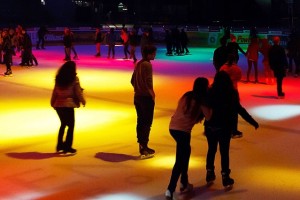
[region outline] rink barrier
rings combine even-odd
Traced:
[[[189,46],[202,47],[215,47],[219,46],[219,42],[220,38],[224,36],[224,31],[222,27],[181,26],[178,26],[178,30],[185,29],[189,39]],[[71,30],[74,34],[74,39],[76,44],[94,44],[95,32],[95,27],[71,27]],[[281,45],[285,46],[288,40],[289,32],[288,30],[274,30],[267,28],[258,28],[257,30],[259,38],[267,38],[271,42],[273,36],[281,36]],[[45,35],[46,45],[63,45],[63,33],[64,27],[55,27],[53,28],[48,28],[49,32]],[[244,47],[248,46],[249,42],[249,36],[250,30],[242,28],[232,28],[230,33],[235,35],[237,39],[237,43]],[[151,26],[155,43],[164,44],[165,30],[175,28],[171,26]],[[101,25],[101,31],[104,37],[110,28],[114,28],[117,36],[117,45],[121,45],[122,41],[120,37],[120,31],[123,25]],[[34,45],[38,39],[37,35],[38,27],[34,27],[36,28],[27,29],[27,31],[30,36]],[[149,26],[141,26],[138,33],[140,39],[142,32],[143,29],[149,28]],[[133,26],[131,25],[125,25],[129,32]]]

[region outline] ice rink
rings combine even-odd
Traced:
[[[190,48],[191,55],[179,56],[166,56],[164,46],[158,46],[157,59],[153,61],[154,81],[154,89],[156,93],[155,114],[150,136],[149,146],[157,151],[155,157],[147,160],[140,160],[136,138],[136,115],[133,103],[133,89],[129,81],[134,68],[132,60],[123,60],[122,46],[116,47],[116,59],[107,59],[107,46],[101,46],[101,58],[94,57],[95,49],[93,45],[77,45],[76,49],[79,57],[77,61],[78,74],[87,102],[87,106],[76,109],[75,113],[76,117],[73,147],[78,150],[76,155],[64,155],[55,153],[57,134],[60,123],[55,111],[49,104],[56,71],[63,63],[64,51],[62,46],[46,46],[46,50],[33,50],[40,65],[28,68],[19,66],[20,60],[19,54],[13,57],[13,77],[0,76],[0,200],[164,200],[164,193],[168,184],[175,158],[175,143],[169,133],[168,125],[178,100],[184,92],[191,90],[194,79],[200,76],[206,77],[212,82],[215,71],[212,62],[213,48]],[[240,117],[238,128],[244,134],[242,138],[232,140],[230,154],[231,177],[236,181],[231,191],[224,190],[221,179],[220,158],[218,153],[215,161],[217,180],[208,188],[205,181],[205,160],[207,148],[206,139],[203,133],[203,124],[197,124],[192,131],[192,152],[189,171],[189,178],[195,189],[191,194],[180,194],[178,186],[176,194],[178,200],[223,199],[242,199],[255,200],[259,199],[296,200],[300,198],[300,79],[289,75],[284,79],[283,89],[286,94],[285,99],[278,99],[276,93],[276,85],[265,85],[261,61],[259,63],[259,84],[239,82],[239,90],[242,104],[261,126],[257,131]],[[239,64],[243,71],[243,80],[245,80],[247,67],[245,57],[241,54]],[[5,73],[5,65],[0,64],[0,73]],[[139,47],[136,56],[141,59]]]

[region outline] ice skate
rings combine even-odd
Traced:
[[[226,190],[230,189],[228,190],[232,189],[234,183],[234,179],[230,178],[229,173],[226,173],[222,172],[222,183]]]
[[[187,183],[187,184],[185,187],[182,183],[180,187],[180,192],[183,193],[188,193],[193,191],[193,184]]]
[[[12,77],[12,72],[13,71],[9,70],[7,71],[3,74],[5,77]]]
[[[139,145],[140,158],[142,159],[146,159],[154,157],[155,152],[156,151],[148,147],[147,146],[146,144],[145,146]]]
[[[206,178],[207,186],[209,186],[213,184],[213,182],[216,178],[214,171],[215,170],[208,169],[207,171]]]

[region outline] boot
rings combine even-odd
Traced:
[[[207,184],[209,184],[213,182],[216,178],[214,170],[211,169],[207,169],[206,180]]]
[[[222,183],[224,187],[231,187],[234,183],[234,179],[233,179],[229,176],[230,172],[230,171],[228,172],[222,172]]]

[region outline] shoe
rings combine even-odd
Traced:
[[[224,187],[232,187],[232,186],[234,183],[234,179],[232,179],[229,175],[229,173],[226,173],[222,172],[222,183]]]
[[[187,193],[193,191],[193,185],[189,183],[188,182],[186,186],[184,186],[181,182],[180,191],[182,193]]]
[[[5,72],[4,75],[5,76],[12,76],[12,72],[13,71],[9,70]]]
[[[168,200],[173,200],[173,195],[168,189],[165,193],[165,199]]]
[[[241,138],[243,135],[244,134],[240,131],[237,130],[232,133],[232,138]]]
[[[214,170],[208,169],[207,168],[206,180],[207,184],[209,184],[213,182],[216,178],[216,176]]]
[[[67,148],[69,149],[65,149],[64,148],[63,153],[76,153],[77,151],[78,150],[71,148]]]
[[[285,93],[282,93],[278,95],[278,99],[284,99],[285,95]]]
[[[99,57],[102,55],[99,53],[98,53],[94,56]]]
[[[62,143],[61,145],[57,145],[56,148],[56,152],[58,153],[62,151],[64,151],[64,145]]]
[[[150,148],[147,146],[146,145],[146,150],[147,150],[149,154],[155,154],[155,150]]]
[[[77,55],[73,57],[74,60],[78,60],[79,59]]]
[[[141,145],[140,143],[139,147],[139,151],[141,155],[141,156],[145,156],[147,157],[155,154],[155,150],[154,150],[150,148],[146,145]]]

